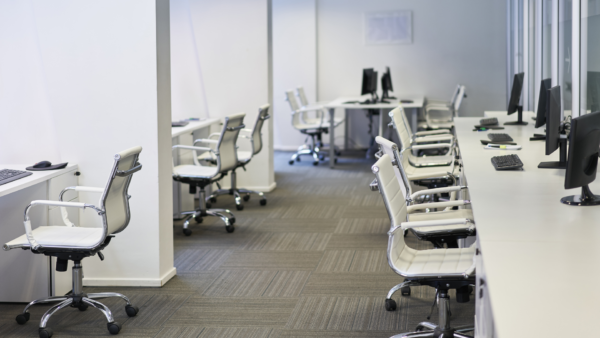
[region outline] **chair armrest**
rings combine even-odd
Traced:
[[[448,148],[453,146],[453,144],[451,143],[438,143],[434,144],[418,144],[412,145],[406,149],[429,149]]]
[[[200,166],[200,164],[198,161],[198,156],[197,151],[206,151],[210,152],[215,155],[217,162],[217,167],[221,168],[220,167],[220,159],[219,152],[211,148],[207,147],[190,146],[186,145],[176,145],[171,147],[173,148],[171,149],[187,149],[192,150],[194,151],[193,158],[194,163],[196,166]],[[174,164],[173,162],[173,166],[174,168]]]
[[[216,144],[218,144],[218,140],[206,139],[196,139],[193,144],[196,145],[198,143]]]
[[[378,183],[377,179],[374,179],[369,185],[370,190],[373,191],[379,191],[378,184]]]
[[[62,202],[63,200],[64,193],[70,190],[72,190],[80,192],[84,192],[103,193],[105,189],[103,188],[92,187],[80,186],[70,186],[72,187],[67,187],[62,190],[59,195],[59,201]],[[65,207],[61,205],[60,209],[63,222],[66,226],[73,227],[76,225],[70,221],[68,217],[68,213]]]
[[[452,187],[447,187],[431,189],[423,190],[416,192],[411,195],[411,199],[414,199],[419,196],[424,195],[441,193],[448,192],[454,192],[459,191],[463,189],[467,189],[467,187],[465,186],[450,186]]]
[[[424,221],[402,222],[400,225],[402,229],[408,229],[422,227],[440,226],[466,224],[474,223],[472,220],[465,218],[454,218],[456,219],[434,220],[428,221]]]
[[[451,135],[450,131],[448,130],[429,130],[425,131],[420,131],[413,134],[414,135],[418,137],[419,136],[438,135]]]
[[[455,200],[457,201],[438,202],[419,204],[415,205],[411,205],[407,207],[407,212],[411,214],[412,211],[425,209],[430,208],[442,208],[469,205],[471,202],[468,200]]]
[[[40,205],[50,206],[67,207],[72,207],[84,209],[87,208],[91,208],[97,211],[100,216],[105,212],[93,205],[79,202],[63,202],[59,201],[39,200],[34,200],[26,207],[24,215],[24,225],[27,239],[29,243],[32,250],[36,250],[42,247],[38,244],[33,235],[31,226],[31,222],[29,218],[29,211],[34,207]],[[23,246],[11,246],[7,244],[4,244],[3,249],[6,251]]]
[[[423,142],[427,142],[448,141],[452,141],[454,138],[454,136],[450,134],[446,134],[448,135],[432,135],[426,136],[414,137],[413,141],[418,143]]]

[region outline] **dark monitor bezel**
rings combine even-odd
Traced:
[[[372,82],[374,70],[373,68],[366,68],[364,69],[363,70],[363,75],[362,82],[361,95],[371,94]]]
[[[538,101],[538,105],[536,113],[536,119],[535,128],[539,128],[546,124],[546,117],[548,109],[549,101],[550,96],[548,92],[551,87],[551,79],[549,78],[541,81],[539,97]]]
[[[598,153],[600,145],[600,111],[596,111],[591,113],[574,118],[571,122],[567,167],[565,175],[565,189],[571,189],[586,186],[595,180],[597,171]]]
[[[561,95],[560,86],[556,86],[549,89],[548,108],[546,115],[546,142],[545,147],[546,155],[550,155],[559,148],[561,116]]]
[[[523,85],[524,76],[524,72],[514,74],[513,82],[511,90],[511,94],[507,110],[507,115],[513,114],[518,111],[519,104],[521,97]]]
[[[382,76],[381,80],[382,90],[384,91],[393,92],[393,86],[391,77],[390,68],[388,67],[386,67],[386,71]]]

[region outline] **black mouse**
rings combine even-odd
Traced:
[[[34,167],[32,168],[46,168],[51,166],[52,164],[51,162],[47,161],[41,161],[32,166]]]

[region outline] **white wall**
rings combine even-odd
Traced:
[[[284,91],[291,89],[295,91],[296,87],[300,85],[304,87],[307,97],[311,103],[316,102],[317,95],[317,47],[316,0],[273,0],[273,78],[274,136],[276,149],[294,150],[304,143],[305,136],[291,126],[291,111],[288,103],[285,99]]]
[[[137,0],[125,1],[31,0],[20,2],[0,1],[0,12],[18,22],[22,20],[25,24],[12,27],[0,26],[0,50],[27,57],[0,60],[1,88],[10,87],[18,96],[8,98],[6,92],[0,94],[0,116],[5,117],[15,113],[6,107],[20,107],[19,113],[31,117],[28,124],[14,124],[11,129],[3,129],[2,143],[14,149],[19,161],[31,163],[47,158],[37,153],[30,144],[18,141],[32,137],[44,149],[58,152],[60,156],[50,156],[53,161],[68,161],[80,165],[79,185],[104,187],[116,152],[137,145],[144,147],[140,159],[144,169],[134,175],[130,188],[132,217],[128,228],[117,236],[104,251],[106,258],[104,262],[94,258],[85,260],[85,284],[90,285],[138,285],[159,286],[175,273],[173,264],[172,217],[170,158],[170,103],[165,92],[170,86],[165,64],[168,53],[157,49],[157,31],[164,39],[166,0],[155,1]],[[28,102],[45,97],[52,124],[40,116],[36,106]],[[99,218],[88,209],[81,217],[86,226],[101,226]],[[34,80],[35,88],[20,79],[20,74],[6,69],[27,69],[33,59],[33,68],[25,74]],[[97,204],[97,195],[80,194],[80,201]],[[55,138],[46,141],[44,133],[34,134],[41,127],[47,129]],[[156,4],[164,9],[158,16],[162,23],[157,26]],[[159,45],[164,48],[164,40]]]
[[[482,116],[485,110],[506,110],[506,84],[506,1],[456,0],[452,1],[432,0],[407,0],[403,1],[389,0],[319,0],[317,5],[318,94],[319,100],[330,100],[339,96],[359,94],[363,68],[373,67],[381,74],[386,66],[390,66],[396,96],[404,94],[422,94],[429,98],[449,100],[456,83],[466,84],[468,98],[463,101],[460,114],[464,116]],[[365,46],[363,29],[364,12],[411,10],[413,23],[413,43],[404,45]]]
[[[173,99],[174,119],[189,117],[195,112],[200,112],[194,117],[202,117],[202,112],[207,110],[210,117],[223,117],[241,112],[246,112],[245,124],[249,129],[254,125],[258,112],[258,107],[269,102],[269,81],[268,0],[231,0],[223,1],[201,0],[174,0],[171,5],[173,9],[172,21],[178,18],[183,20],[187,15],[189,23],[174,22],[170,36],[174,37],[172,43]],[[273,146],[271,141],[272,119],[263,128],[264,148],[247,167],[248,171],[238,170],[238,186],[269,191],[275,187],[272,152]],[[228,184],[228,177],[224,183]]]

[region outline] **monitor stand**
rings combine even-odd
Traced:
[[[566,135],[561,134],[559,141],[559,161],[549,162],[541,162],[538,166],[538,168],[547,169],[566,169],[567,165],[567,140]]]
[[[546,135],[544,134],[534,134],[533,137],[530,137],[530,141],[545,141],[546,137]]]
[[[590,190],[588,185],[582,186],[582,191],[581,195],[576,195],[568,196],[561,198],[561,203],[569,205],[586,206],[600,205],[600,195],[594,195]]]
[[[527,125],[528,123],[529,122],[524,122],[522,118],[523,112],[523,107],[521,106],[517,106],[518,118],[518,120],[517,121],[509,122],[504,123],[504,125]]]
[[[388,99],[394,100],[398,98],[391,96],[390,97],[388,91],[386,90],[384,90],[382,94],[381,101],[382,102],[386,102],[383,100]]]

